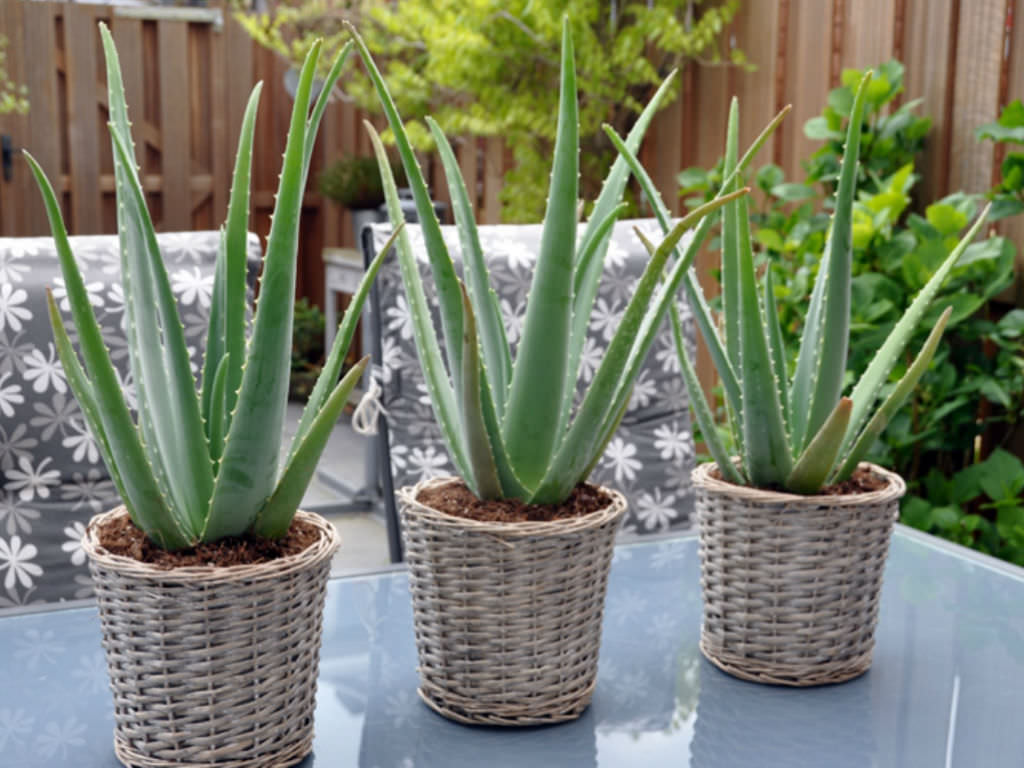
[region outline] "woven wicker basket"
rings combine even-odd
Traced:
[[[842,682],[860,675],[870,667],[883,573],[892,529],[906,485],[898,475],[871,464],[863,465],[888,482],[884,489],[864,494],[801,496],[736,486],[711,474],[715,464],[699,465],[692,474],[696,492],[704,610],[700,646],[707,659],[731,675],[757,682],[801,686]]]
[[[441,715],[463,723],[516,726],[554,723],[575,719],[587,708],[594,691],[606,588],[615,535],[628,505],[620,493],[608,490],[613,504],[582,518],[537,523],[483,523],[442,513],[415,501],[420,491],[431,484],[449,482],[451,478],[441,478],[399,490],[403,540],[409,569],[420,680],[419,696]]]
[[[95,586],[114,705],[116,756],[126,765],[144,767],[216,766],[220,768],[282,768],[299,762],[311,749],[323,606],[332,555],[339,544],[334,526],[319,516],[298,511],[296,518],[319,528],[320,539],[301,553],[259,565],[223,567],[186,567],[168,570],[112,554],[100,546],[95,531],[104,520],[128,513],[121,507],[93,518],[82,540]]]

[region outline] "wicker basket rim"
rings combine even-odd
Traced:
[[[419,514],[432,518],[435,522],[467,531],[486,534],[497,537],[515,538],[545,536],[556,536],[583,531],[601,526],[612,520],[623,516],[628,506],[625,498],[619,491],[603,486],[596,486],[612,497],[612,503],[587,515],[550,521],[502,522],[479,521],[450,514],[433,508],[418,501],[416,497],[425,488],[460,479],[454,476],[442,476],[422,480],[414,486],[404,486],[398,490],[397,495],[402,503]]]
[[[126,507],[122,505],[91,517],[82,538],[82,546],[89,559],[100,566],[133,577],[168,583],[201,583],[263,580],[279,578],[294,571],[310,568],[331,557],[340,545],[340,537],[335,526],[318,514],[298,510],[294,518],[310,524],[319,529],[320,535],[316,541],[301,552],[261,563],[226,566],[205,565],[168,568],[141,562],[130,557],[112,554],[101,545],[95,532],[99,525],[115,517],[128,514]]]
[[[803,495],[737,485],[711,475],[711,471],[718,467],[714,461],[698,465],[692,472],[691,477],[694,485],[707,491],[745,502],[755,502],[765,504],[780,503],[792,506],[817,507],[847,507],[882,504],[903,497],[906,492],[906,484],[902,477],[896,473],[869,462],[861,462],[857,468],[865,468],[888,481],[886,487],[878,490],[864,493]]]

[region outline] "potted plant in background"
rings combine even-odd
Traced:
[[[383,185],[375,157],[346,154],[327,167],[318,177],[318,185],[322,195],[347,209],[350,213],[352,221],[352,241],[358,244],[361,231],[367,225],[386,220],[386,211],[381,210],[384,200]]]
[[[507,725],[550,723],[577,718],[590,702],[595,680],[605,589],[616,530],[627,505],[621,493],[584,484],[626,409],[637,372],[708,228],[703,225],[680,259],[663,276],[669,256],[689,225],[747,190],[724,193],[677,224],[658,248],[642,276],[589,387],[572,415],[581,350],[613,224],[625,207],[620,201],[629,175],[625,161],[616,161],[577,244],[578,149],[574,55],[568,19],[564,19],[558,128],[543,235],[518,351],[513,361],[495,294],[491,289],[467,192],[449,143],[436,124],[427,118],[445,169],[463,251],[465,284],[457,277],[400,116],[364,42],[351,30],[386,114],[411,185],[439,299],[444,348],[442,356],[408,234],[399,233],[397,249],[419,357],[435,414],[460,477],[436,479],[400,491],[401,528],[409,567],[422,699],[442,715],[462,722]],[[403,216],[380,137],[367,122],[381,168],[391,219],[398,226]],[[651,100],[626,141],[635,150],[671,82],[671,75]]]
[[[888,336],[848,397],[842,395],[850,328],[852,212],[861,129],[870,72],[861,79],[853,104],[830,227],[816,277],[792,377],[776,312],[771,269],[759,291],[745,199],[723,208],[722,245],[722,336],[700,296],[694,310],[724,389],[728,429],[739,456],[728,455],[684,345],[676,344],[698,425],[714,462],[695,468],[704,610],[700,649],[719,668],[747,680],[798,686],[840,682],[860,675],[870,667],[883,572],[893,525],[906,484],[897,474],[861,460],[927,369],[952,311],[945,310],[913,360],[903,360],[903,351],[934,296],[983,223],[987,208],[952,252],[945,258]],[[738,109],[734,99],[729,118],[725,160],[726,191],[736,184]],[[664,204],[629,149],[618,143],[656,208],[664,229],[669,223]],[[896,365],[904,371],[897,384],[886,383]]]
[[[106,64],[130,363],[138,405],[138,424],[132,418],[70,247],[56,196],[39,166],[28,157],[45,202],[59,256],[84,365],[79,361],[52,296],[47,297],[55,338],[64,371],[125,505],[91,519],[83,540],[95,586],[114,701],[116,755],[133,766],[205,765],[287,766],[299,761],[311,748],[322,609],[331,557],[339,542],[333,526],[318,516],[296,511],[330,433],[367,359],[335,384],[363,302],[380,261],[372,265],[355,296],[281,468],[279,439],[286,409],[299,213],[314,139],[330,88],[325,88],[309,115],[310,87],[320,48],[315,45],[306,62],[294,106],[250,339],[245,338],[245,250],[252,143],[260,85],[252,93],[243,120],[227,218],[217,262],[205,359],[198,393],[179,319],[138,176],[117,55],[109,30],[100,25]],[[335,60],[327,83],[338,80],[348,50]]]

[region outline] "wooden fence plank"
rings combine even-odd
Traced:
[[[38,194],[28,188],[32,182],[28,165],[19,157],[13,157],[12,162],[12,176],[10,180],[0,177],[0,232],[7,231],[19,234],[25,233],[24,217],[19,213],[19,202],[26,201],[31,191],[38,201]],[[26,62],[23,55],[26,51],[24,44],[23,5],[4,4],[0,6],[0,30],[7,39],[6,57],[7,73],[13,83],[20,84],[25,83]],[[0,115],[0,133],[9,137],[14,147],[26,146],[30,138],[27,129],[27,120],[23,115],[13,114]]]
[[[923,155],[916,166],[922,177],[917,190],[918,199],[930,202],[938,198],[947,188],[951,138],[951,129],[948,119],[953,91],[951,78],[955,65],[953,52],[956,41],[956,20],[952,17],[957,0],[906,0],[906,17],[909,21],[904,26],[905,101],[920,98],[924,100],[916,114],[932,117],[933,124]]]
[[[829,89],[831,11],[827,5],[817,0],[789,0],[789,14],[786,39],[779,42],[785,47],[784,103],[793,103],[793,110],[779,129],[780,163],[789,179],[802,179],[801,161],[817,149],[818,143],[805,137],[803,127],[807,120],[819,114],[826,101]]]
[[[101,145],[99,127],[97,78],[96,11],[99,7],[68,4],[63,6],[65,51],[67,80],[70,193],[70,232],[74,234],[102,233],[101,199],[97,192],[99,185]]]
[[[480,190],[478,182],[478,145],[475,137],[465,137],[455,146],[462,176],[466,185],[470,202],[478,218],[481,207],[480,196]]]
[[[501,221],[501,210],[499,195],[504,173],[504,160],[503,143],[501,139],[496,137],[489,137],[484,140],[484,174],[483,203],[480,212],[479,220],[486,224],[495,224]]]
[[[743,4],[734,23],[735,44],[757,68],[754,72],[747,72],[737,69],[730,69],[728,92],[738,97],[740,109],[739,136],[740,151],[749,146],[776,112],[776,101],[774,87],[776,80],[776,62],[778,50],[778,7],[775,3],[757,5]],[[770,145],[763,149],[753,163],[753,170],[773,161]]]
[[[887,61],[892,57],[895,14],[895,0],[848,0],[843,4],[842,36],[840,44],[842,66],[847,68],[866,69]]]
[[[1007,0],[976,0],[960,5],[954,92],[955,106],[951,115],[951,160],[948,187],[969,192],[983,192],[990,187],[993,164],[993,151],[991,143],[981,145],[976,142],[974,133],[977,126],[993,119],[997,112],[1002,58],[1003,34]]]
[[[59,123],[55,63],[51,57],[39,58],[39,64],[26,68],[25,82],[29,89],[31,105],[27,118],[28,132],[28,144],[31,152],[51,180],[58,180],[61,170],[60,159],[61,151],[57,127]],[[22,3],[24,18],[24,51],[56,51],[55,23],[52,3],[34,3]],[[36,192],[24,200],[24,233],[28,235],[43,235],[49,233],[49,227],[41,200]],[[28,168],[24,165],[23,172],[28,173]]]
[[[228,137],[229,116],[227,112],[230,108],[229,93],[232,89],[229,83],[229,77],[233,82],[232,63],[227,60],[227,33],[222,29],[210,33],[209,65],[210,69],[210,136],[211,170],[215,181],[212,195],[212,214],[214,226],[219,226],[226,218],[231,175],[233,170],[234,156],[230,149],[235,139]]]
[[[163,177],[162,216],[159,226],[163,231],[178,231],[191,229],[192,223],[189,178],[192,169],[189,122],[186,118],[191,107],[188,86],[188,23],[173,21],[160,21],[157,34],[159,78],[160,127],[162,143],[161,154],[161,172]]]

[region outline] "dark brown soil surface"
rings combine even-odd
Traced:
[[[843,482],[827,485],[820,489],[815,495],[849,495],[872,492],[884,489],[888,482],[883,478],[874,474],[869,470],[862,468],[857,468],[849,479]],[[719,480],[724,480],[717,468],[710,473]],[[766,490],[785,492],[783,488],[766,488]]]
[[[566,501],[558,505],[527,504],[517,499],[480,501],[461,480],[454,480],[444,484],[422,490],[416,498],[419,502],[434,509],[459,517],[485,522],[546,522],[585,516],[612,504],[612,497],[596,486],[584,483],[577,486]]]
[[[300,553],[314,543],[320,536],[319,529],[308,523],[294,520],[287,534],[280,539],[273,540],[252,536],[230,537],[209,543],[202,543],[192,548],[170,552],[161,549],[151,542],[142,530],[135,525],[126,514],[105,522],[98,530],[99,543],[111,554],[123,556],[166,569],[189,566],[228,566],[257,564]]]

